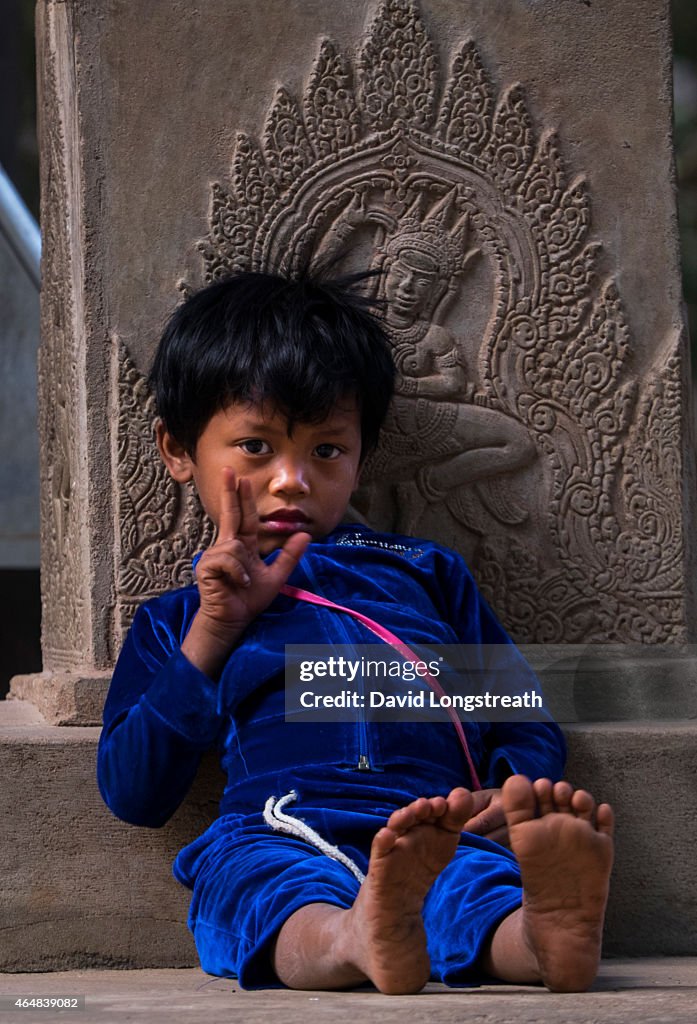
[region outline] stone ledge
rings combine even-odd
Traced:
[[[0,975],[0,994],[49,996],[84,995],[86,1009],[75,1017],[83,1024],[103,1024],[104,1020],[146,1021],[150,1024],[186,1024],[203,1019],[208,1024],[229,1024],[240,1020],[247,1024],[268,1024],[279,1020],[287,1024],[306,1024],[310,1021],[360,1021],[364,1024],[396,1024],[403,1021],[454,1024],[475,1020],[480,1024],[583,1024],[600,1021],[615,1024],[659,1024],[695,1024],[694,992],[697,985],[697,961],[691,958],[652,959],[604,960],[590,992],[574,994],[554,994],[538,986],[488,985],[461,991],[430,982],[419,995],[385,996],[368,987],[348,991],[314,992],[277,989],[242,991],[236,980],[211,977],[199,969],[120,970],[79,970],[48,974]],[[26,1012],[4,1012],[2,1024],[27,1021]]]
[[[206,828],[215,815],[224,784],[214,753],[206,757],[188,799],[162,829],[135,828],[115,819],[101,801],[95,782],[95,757],[99,728],[62,728],[37,721],[37,710],[24,702],[0,702],[0,814],[13,825],[0,838],[0,860],[4,867],[0,893],[0,971],[64,970],[74,967],[183,967],[197,964],[193,941],[186,926],[189,894],[171,875],[171,863],[178,850]],[[614,804],[618,813],[617,856],[606,928],[605,953],[616,956],[697,955],[697,881],[693,871],[697,816],[697,722],[626,723],[612,725],[572,726],[566,729],[570,750],[568,778]]]
[[[8,700],[26,701],[34,705],[48,723],[57,726],[100,726],[102,722],[102,713],[111,677],[111,671],[100,673],[92,670],[86,674],[72,673],[59,674],[48,672],[14,676],[11,681]]]

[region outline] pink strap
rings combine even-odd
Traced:
[[[350,608],[342,606],[308,591],[286,584],[281,587],[281,594],[348,614],[359,621],[384,642],[391,646],[406,660],[424,662],[413,651],[394,634],[372,619]],[[454,726],[465,755],[475,791],[482,789],[469,749],[461,721],[452,707],[447,707],[446,710]],[[439,697],[445,696],[445,692],[439,682],[429,672],[422,677]]]

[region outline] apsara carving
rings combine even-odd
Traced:
[[[630,331],[615,283],[598,273],[601,244],[590,237],[591,203],[583,177],[569,178],[555,133],[536,130],[520,82],[499,91],[473,40],[457,45],[447,75],[439,66],[436,50],[414,0],[383,0],[372,21],[354,67],[329,40],[322,41],[301,102],[281,88],[272,103],[260,140],[239,135],[230,182],[213,184],[209,235],[200,246],[207,281],[236,269],[292,268],[350,247],[352,264],[380,267],[400,379],[395,407],[386,428],[384,446],[372,463],[373,493],[363,503],[378,525],[416,530],[433,514],[451,517],[446,540],[459,536],[475,546],[471,560],[485,591],[517,639],[530,642],[608,639],[656,642],[681,636],[680,568],[682,560],[679,438],[667,397],[679,390],[678,357],[669,358],[637,406],[638,385],[630,368]],[[378,483],[391,469],[395,476],[381,492]]]

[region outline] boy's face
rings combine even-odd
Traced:
[[[297,423],[289,437],[286,417],[262,404],[234,403],[212,417],[199,438],[194,459],[159,424],[158,443],[160,453],[172,476],[180,482],[193,481],[206,511],[218,527],[223,483],[223,467],[231,467],[238,478],[245,477],[250,481],[259,516],[259,554],[264,557],[283,544],[290,534],[303,531],[318,539],[330,533],[341,521],[358,479],[361,460],[360,414],[355,399],[348,398],[336,406],[328,417],[318,424]]]

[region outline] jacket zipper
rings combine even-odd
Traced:
[[[364,772],[373,770],[370,759],[370,747],[364,711],[361,707],[359,717],[359,755],[355,770]],[[309,564],[302,562],[302,568],[314,592],[323,596],[322,590],[316,577]],[[346,644],[352,646],[354,642],[341,615],[337,615],[337,619],[344,636]]]
[[[359,724],[359,755],[358,762],[356,767],[358,771],[371,771],[372,769],[368,754],[369,748],[369,740],[364,708],[365,691],[364,680],[362,676],[361,677],[362,705],[360,709]]]

